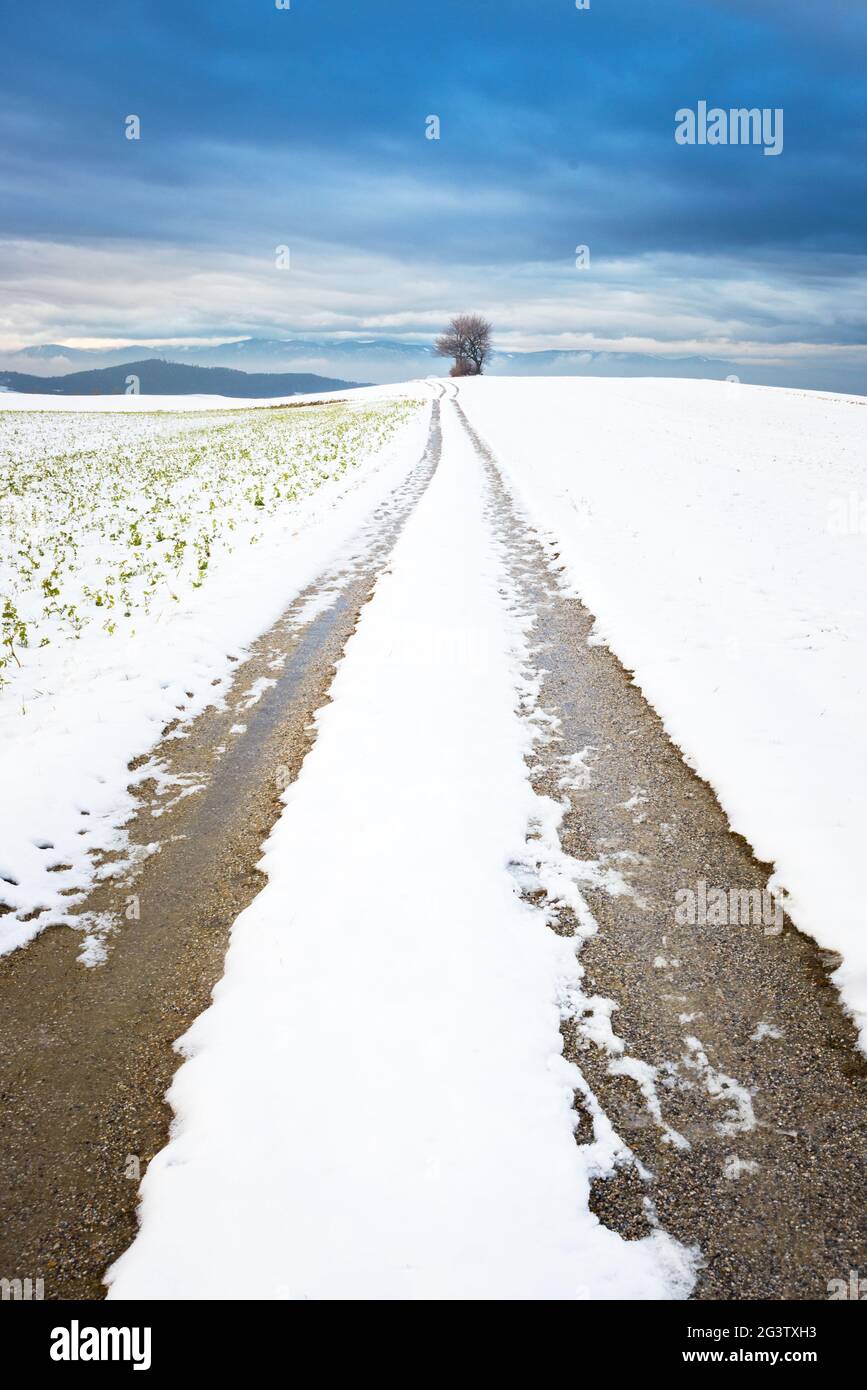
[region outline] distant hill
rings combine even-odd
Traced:
[[[370,336],[334,338],[323,335],[312,337],[250,337],[206,345],[140,344],[119,348],[80,348],[57,344],[42,344],[0,352],[0,387],[10,385],[9,372],[57,374],[124,365],[129,373],[137,363],[152,362],[154,354],[179,366],[216,367],[249,373],[249,381],[266,380],[249,395],[287,394],[286,388],[277,385],[277,375],[314,384],[291,386],[290,391],[344,389],[353,382],[401,382],[430,375],[447,376],[449,364],[436,355],[431,341]],[[864,373],[860,364],[832,360],[743,362],[694,354],[678,357],[626,352],[555,348],[531,351],[501,349],[494,351],[488,369],[491,375],[615,377],[641,376],[718,379],[735,374],[746,383],[865,393]],[[203,391],[248,395],[235,385],[142,386],[149,393],[159,389],[171,394]],[[28,390],[68,390],[57,385],[17,387]],[[118,389],[85,385],[84,390]]]
[[[317,374],[346,373],[355,382],[397,382],[430,375],[447,376],[449,364],[436,355],[432,343],[378,337],[340,338],[250,338],[208,346],[172,346],[164,344],[149,349],[141,345],[109,349],[69,348],[59,344],[40,345],[2,354],[3,365],[13,371],[25,370],[81,373],[85,369],[124,366],[128,373],[156,350],[164,367],[169,361],[178,365],[227,368],[250,374],[251,382],[265,374],[306,373],[314,381]],[[696,356],[666,358],[645,354],[559,349],[535,351],[510,351],[494,350],[487,370],[493,375],[667,376],[724,378],[731,373],[767,384],[783,384],[772,374],[756,375],[730,362]],[[186,390],[225,393],[233,388],[201,385]],[[275,385],[271,384],[250,394],[286,394]],[[148,395],[159,389],[172,394],[180,388],[145,386]],[[331,389],[343,389],[349,383],[341,377]],[[327,389],[324,385],[295,388],[299,390]]]
[[[101,368],[75,371],[59,376],[45,377],[10,371],[0,371],[0,385],[11,391],[27,393],[74,395],[115,395],[127,393],[127,377],[131,375],[138,377],[140,395],[217,395],[240,398],[270,398],[350,389],[359,384],[309,373],[254,373],[223,367],[205,367],[156,359],[147,359]]]
[[[149,360],[156,354],[163,360],[205,366],[220,366],[249,371],[272,372],[303,371],[324,374],[343,371],[344,365],[353,377],[370,375],[365,367],[359,370],[355,364],[369,360],[378,366],[392,366],[392,380],[403,380],[414,374],[426,374],[433,370],[448,372],[443,360],[435,355],[432,343],[410,342],[382,337],[350,338],[268,338],[250,337],[209,345],[186,346],[166,343],[134,344],[119,348],[79,348],[58,344],[39,344],[0,354],[1,369],[59,373]]]

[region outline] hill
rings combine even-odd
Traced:
[[[206,367],[157,359],[149,359],[99,368],[75,371],[60,376],[46,377],[10,371],[0,371],[0,385],[12,391],[27,393],[74,395],[119,395],[127,393],[129,376],[137,376],[139,393],[145,395],[220,395],[239,398],[271,398],[348,389],[359,384],[309,373],[252,373],[224,367]]]

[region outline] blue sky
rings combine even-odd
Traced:
[[[568,0],[293,0],[286,11],[270,0],[60,4],[31,0],[5,13],[0,91],[0,350],[28,342],[205,339],[248,333],[376,333],[429,337],[445,314],[466,307],[489,312],[506,347],[573,346],[798,360],[867,361],[865,122],[867,6],[844,0],[597,0],[581,12]],[[675,111],[703,100],[712,105],[784,108],[785,145],[777,159],[754,147],[682,147],[674,142]],[[123,136],[129,113],[141,118],[140,141]],[[440,140],[425,139],[425,117],[440,117]],[[290,246],[291,269],[275,268],[276,246]],[[590,269],[574,267],[578,244],[590,246]]]

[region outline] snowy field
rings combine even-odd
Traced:
[[[363,392],[351,404],[331,403],[300,409],[199,410],[125,413],[126,396],[81,402],[82,410],[0,410],[0,610],[0,742],[7,793],[0,804],[0,951],[9,951],[69,914],[92,880],[91,850],[123,848],[122,824],[131,808],[127,762],[150,748],[169,719],[193,717],[211,700],[229,665],[321,571],[359,522],[413,465],[425,445],[427,412],[419,389],[415,401]]]
[[[589,1213],[589,1183],[615,1163],[616,1136],[600,1112],[591,1145],[575,1144],[573,1096],[585,1083],[563,1056],[559,1021],[581,989],[574,942],[547,929],[545,912],[517,891],[528,835],[557,855],[556,813],[531,790],[525,759],[537,734],[530,633],[491,514],[482,464],[446,399],[441,464],[409,520],[345,650],[313,743],[264,851],[267,884],[237,921],[214,1002],[181,1041],[171,1141],[147,1168],[140,1235],[108,1274],[113,1298],[268,1297],[662,1298],[687,1296],[696,1276],[695,1257],[657,1228],[643,1241],[624,1241]],[[692,764],[714,787],[733,827],[769,862],[794,922],[843,959],[834,979],[862,1027],[867,1019],[867,950],[858,879],[860,829],[867,823],[866,400],[706,382],[557,379],[460,382],[460,405],[494,453],[520,511],[543,536],[565,585],[597,618],[593,639],[617,652]],[[427,436],[429,387],[418,383],[296,411],[198,409],[186,413],[0,412],[5,507],[1,525],[6,683],[0,691],[0,737],[14,795],[0,807],[2,895],[16,911],[0,917],[0,940],[8,951],[72,907],[89,882],[88,850],[121,844],[131,757],[148,749],[181,705],[188,720],[214,698],[213,680],[345,546],[353,531],[419,459]]]
[[[597,634],[622,660],[696,770],[713,786],[732,825],[776,871],[775,881],[797,926],[844,959],[834,978],[867,1043],[867,924],[860,873],[867,800],[867,399],[703,381],[566,379],[514,382],[487,380],[462,382],[460,400],[472,423],[489,443],[530,520],[554,540],[569,584],[597,619]]]
[[[13,392],[0,389],[0,411],[28,411],[95,414],[100,413],[120,414],[166,412],[173,415],[213,411],[223,414],[228,411],[249,411],[255,406],[295,406],[317,402],[344,401],[351,398],[354,403],[376,402],[387,396],[418,393],[417,383],[409,383],[408,387],[358,387],[347,391],[321,392],[262,400],[211,395],[161,395],[136,393],[106,396],[86,395],[82,396]]]

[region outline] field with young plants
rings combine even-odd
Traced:
[[[227,552],[257,543],[270,518],[358,466],[362,459],[384,446],[418,403],[397,400],[361,406],[342,404],[187,414],[141,414],[7,411],[0,413],[0,601],[2,612],[0,683],[8,681],[12,668],[25,664],[32,649],[72,640],[94,624],[111,636],[120,628],[132,629],[143,614],[205,584],[216,558]]]
[[[249,647],[326,568],[340,562],[357,533],[418,462],[427,440],[427,409],[398,392],[286,407],[221,407],[125,410],[121,396],[92,409],[0,408],[0,756],[5,786],[16,790],[0,800],[0,954],[21,945],[52,923],[74,922],[74,909],[93,882],[95,856],[125,845],[123,827],[134,809],[129,763],[152,749],[166,726],[188,721],[219,700]]]

